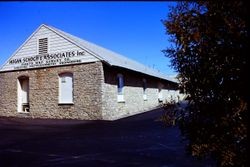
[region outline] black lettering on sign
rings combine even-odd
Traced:
[[[14,58],[8,61],[8,62],[10,65],[17,64],[21,64],[19,65],[23,67],[25,66],[26,68],[30,67],[43,66],[47,66],[56,64],[60,64],[77,63],[82,61],[80,60],[72,60],[72,58],[85,55],[86,54],[85,51],[79,50],[81,51],[77,51],[78,50],[74,51],[64,51],[66,52],[48,54],[31,56],[22,58]]]
[[[80,52],[82,51],[77,51],[77,55],[80,56],[85,54],[85,52],[84,51]]]
[[[9,61],[9,64],[17,64],[22,62],[21,59],[13,59]]]

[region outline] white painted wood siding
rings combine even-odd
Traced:
[[[56,33],[49,29],[43,26],[41,26],[36,32],[36,33],[31,36],[29,40],[24,43],[22,47],[17,50],[14,54],[4,65],[1,70],[2,71],[14,70],[18,65],[19,64],[9,64],[9,60],[21,58],[30,57],[38,55],[38,39],[41,38],[48,37],[48,53],[50,54],[54,53],[58,53],[70,51],[84,51],[84,50],[72,43]],[[89,53],[85,51],[85,54],[77,59],[81,58],[81,63],[98,61],[98,59]]]

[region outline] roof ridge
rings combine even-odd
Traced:
[[[115,66],[124,68],[142,73],[152,76],[167,80],[174,82],[177,82],[172,79],[164,74],[143,64],[132,59],[126,57],[122,55],[111,50],[105,48],[96,44],[80,38],[52,26],[44,24],[43,24],[39,27],[44,26],[53,31],[57,33],[66,39],[70,41],[76,45],[84,49],[85,49],[101,60],[104,61],[112,66]]]
[[[128,58],[127,57],[120,54],[116,52],[103,47],[94,43],[83,39],[74,35],[68,33],[52,26],[47,26],[51,28],[52,28],[57,31],[58,31],[63,34],[67,36],[68,37],[72,37],[77,39],[77,40],[85,42],[91,45],[95,45],[94,46],[105,50],[109,52],[111,52],[124,58],[126,58],[130,60],[140,64],[142,65],[144,65],[140,63]],[[73,41],[75,40],[73,39],[72,39]],[[76,40],[75,42],[77,42]]]
[[[132,68],[132,69],[127,67],[121,66],[120,67],[126,68],[149,75],[173,81],[170,77],[164,76],[166,75],[162,73],[143,64],[132,59],[126,57],[116,52],[103,47],[96,44],[80,38],[78,37],[61,30],[52,26],[50,26],[46,25],[46,27],[50,28],[59,33],[65,37],[70,39],[70,40],[86,49],[88,49],[88,47],[84,45],[89,45],[90,47],[94,47],[96,48],[92,50],[90,49],[91,52],[95,53],[96,57],[97,56],[109,64],[115,66],[120,66],[116,63],[112,63],[112,61],[107,60],[107,56],[106,58],[96,52],[97,49],[102,50],[102,52],[106,52],[106,54],[109,54],[113,56],[113,58],[119,59],[123,61],[124,64],[128,64],[132,63],[133,65],[140,66],[140,70]],[[83,42],[85,44],[83,45]]]

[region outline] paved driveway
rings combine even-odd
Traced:
[[[0,118],[0,167],[30,167],[40,167],[44,166],[59,167],[67,166],[72,167],[81,166],[85,166],[89,167],[94,166],[108,167],[113,166],[154,166],[171,167],[188,166],[192,167],[201,166],[213,166],[210,161],[198,161],[185,154],[184,146],[185,142],[181,141],[180,133],[177,127],[166,127],[162,122],[158,121],[159,116],[163,113],[163,109],[158,109],[143,114],[115,121],[86,121],[64,120],[34,120],[7,118]]]

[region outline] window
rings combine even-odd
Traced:
[[[123,96],[124,92],[123,88],[124,86],[124,79],[122,74],[118,74],[117,77],[117,90],[118,92],[117,97],[117,101],[120,102],[124,102],[124,94]]]
[[[147,96],[146,92],[147,86],[146,79],[143,79],[143,99],[146,100],[147,100]]]
[[[158,101],[161,102],[163,101],[162,90],[162,88],[158,88]]]
[[[73,74],[71,73],[63,73],[59,75],[59,104],[73,104]]]
[[[66,83],[66,79],[65,76],[62,76],[61,78],[61,82],[64,83]]]
[[[158,101],[161,102],[163,101],[162,88],[165,86],[161,83],[159,83],[158,86]]]
[[[18,83],[17,83],[18,88],[17,92],[18,96],[18,107],[17,111],[20,112],[29,112],[29,78],[25,76],[22,76],[18,78]]]
[[[48,38],[42,38],[38,39],[38,54],[44,54],[48,53]]]

